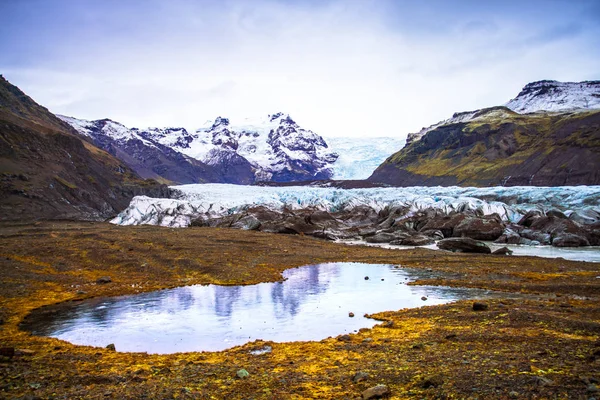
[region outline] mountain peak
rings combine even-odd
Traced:
[[[521,114],[541,111],[554,112],[594,109],[600,108],[600,81],[566,82],[561,82],[553,80],[542,80],[529,83],[525,85],[517,97],[509,101],[505,106],[512,110]]]

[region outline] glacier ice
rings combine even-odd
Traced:
[[[532,187],[489,187],[485,188],[463,187],[430,187],[342,189],[329,187],[306,186],[274,187],[248,186],[225,184],[191,184],[171,187],[178,193],[176,199],[161,199],[138,196],[132,199],[130,205],[110,222],[122,225],[148,224],[175,227],[185,227],[201,215],[213,217],[229,215],[253,206],[264,206],[274,210],[312,208],[330,211],[349,211],[358,206],[367,206],[379,211],[390,206],[406,206],[411,214],[430,207],[445,212],[473,210],[486,215],[496,213],[506,222],[516,222],[528,211],[534,209],[544,210],[557,209],[568,215],[574,212],[583,214],[600,213],[600,186]]]

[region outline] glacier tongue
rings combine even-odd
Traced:
[[[202,215],[213,217],[229,215],[253,206],[264,206],[273,210],[313,208],[332,212],[339,211],[349,211],[358,206],[368,206],[379,212],[388,206],[405,206],[412,213],[429,208],[437,209],[447,214],[454,211],[476,211],[484,216],[496,213],[506,222],[516,222],[528,211],[534,209],[546,210],[557,209],[568,215],[573,212],[585,213],[588,209],[600,214],[600,186],[556,187],[492,187],[486,188],[434,187],[344,189],[306,186],[286,187],[268,187],[221,184],[195,184],[171,187],[179,193],[178,199],[156,199],[143,196],[135,197],[127,208],[110,222],[125,225],[149,224],[183,228]]]

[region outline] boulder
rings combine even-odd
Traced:
[[[441,231],[445,238],[452,237],[454,232],[454,228],[465,219],[467,218],[467,215],[462,213],[455,213],[448,215],[438,215],[431,219],[424,225],[419,229],[420,232],[425,231],[433,230],[437,230]]]
[[[391,393],[389,388],[385,385],[378,385],[373,387],[372,387],[362,392],[362,399],[364,400],[373,399],[377,399],[389,396]]]
[[[501,236],[494,240],[494,243],[517,244],[522,244],[521,242],[523,238],[516,232],[510,228],[506,228],[503,232]]]
[[[560,234],[552,240],[552,246],[559,247],[573,247],[590,246],[588,239],[582,236],[574,234],[565,233]]]
[[[519,220],[518,224],[526,227],[530,227],[533,222],[540,218],[544,216],[543,212],[540,210],[530,210]]]
[[[247,215],[239,219],[232,224],[231,223],[231,228],[246,230],[257,230],[261,227],[261,223],[255,216],[251,215]]]
[[[513,251],[506,247],[501,247],[503,248],[496,249],[496,250],[492,252],[492,254],[497,255],[512,255],[513,253]]]
[[[408,237],[408,234],[401,232],[387,233],[389,232],[379,232],[374,235],[366,237],[364,240],[369,243],[390,243],[391,241],[398,240]]]
[[[440,230],[433,229],[429,229],[427,230],[423,230],[419,232],[424,235],[425,235],[434,239],[435,240],[439,240],[444,239],[444,235],[443,234]]]
[[[96,281],[96,284],[107,284],[112,282],[112,279],[108,276],[101,276],[103,277],[99,277]]]
[[[454,227],[452,236],[457,237],[467,237],[478,240],[496,240],[504,233],[504,227],[498,215],[493,217],[466,217]]]
[[[485,243],[469,238],[451,238],[447,239],[443,239],[436,244],[441,249],[456,252],[475,253],[479,253],[490,254],[491,250]]]
[[[418,246],[422,246],[429,245],[435,243],[433,239],[427,236],[423,235],[415,235],[404,238],[397,239],[390,242],[390,245]]]
[[[537,231],[530,229],[523,229],[520,234],[521,238],[526,240],[521,240],[518,244],[524,244],[529,245],[532,243],[527,241],[527,240],[531,241],[535,241],[541,244],[547,245],[551,244],[551,234]]]

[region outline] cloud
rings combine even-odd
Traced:
[[[39,1],[40,10],[14,2],[0,22],[0,52],[9,56],[0,61],[5,76],[54,112],[91,119],[108,117],[131,126],[182,126],[193,129],[217,115],[235,118],[286,111],[307,128],[329,136],[403,136],[461,111],[501,104],[515,96],[526,82],[544,78],[564,80],[597,79],[600,63],[598,26],[586,12],[591,3],[553,2],[555,7],[541,7],[539,2],[459,2],[431,1],[424,4],[405,1],[229,1],[217,2],[184,0],[162,1],[54,1]]]

